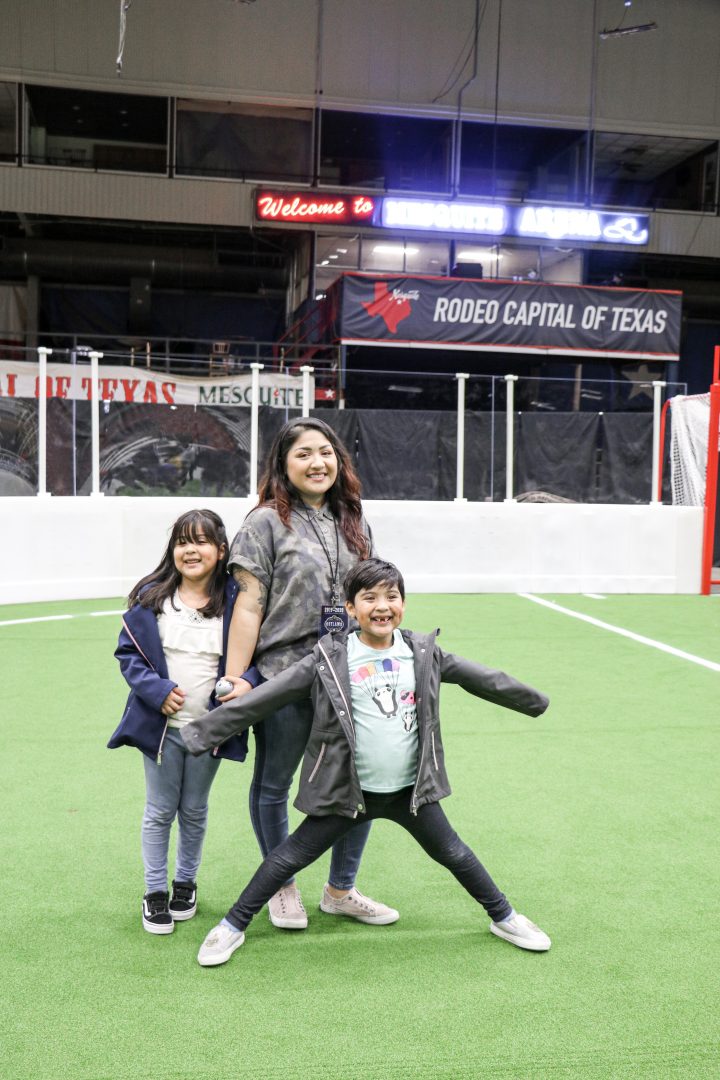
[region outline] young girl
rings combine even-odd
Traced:
[[[501,672],[439,649],[435,633],[425,635],[399,629],[403,617],[405,593],[402,576],[394,565],[372,558],[358,564],[345,578],[346,609],[359,625],[358,632],[325,634],[311,653],[252,692],[189,724],[182,734],[183,742],[196,754],[311,691],[315,714],[302,768],[296,807],[307,815],[297,830],[269,854],[222,922],[209,932],[197,956],[201,966],[224,964],[243,942],[246,927],[283,881],[307,865],[350,832],[358,818],[392,820],[408,831],[432,858],[448,869],[489,915],[491,933],[523,949],[541,952],[550,949],[550,937],[512,906],[470,848],[455,834],[439,803],[451,792],[445,768],[439,717],[440,683],[456,683],[469,693],[532,717],[542,714],[549,701],[542,693]],[[331,915],[344,914],[342,906],[325,888],[320,908]],[[371,901],[365,917],[351,912],[358,921],[376,922]]]
[[[152,934],[170,934],[175,922],[193,918],[197,905],[196,879],[206,829],[209,792],[222,756],[244,761],[247,750],[247,735],[231,738],[219,749],[192,758],[180,738],[181,727],[215,707],[214,685],[223,673],[228,630],[238,587],[226,573],[228,545],[223,521],[211,510],[193,510],[177,518],[161,563],[133,587],[115,655],[131,690],[121,722],[107,745],[112,748],[127,744],[143,751],[146,783],[146,803],[142,826],[142,846],[146,891],[142,906],[143,928]],[[168,891],[168,853],[171,825],[178,816],[178,841],[172,896]],[[254,672],[245,672],[243,678],[254,683]]]

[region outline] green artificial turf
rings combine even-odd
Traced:
[[[300,881],[311,922],[305,933],[277,931],[262,912],[251,926],[245,944],[223,968],[201,969],[194,958],[202,938],[228,907],[259,861],[246,810],[250,764],[223,763],[212,793],[198,916],[167,937],[152,937],[141,928],[142,870],[138,843],[144,784],[140,754],[128,748],[108,752],[104,745],[122,713],[126,690],[112,655],[120,617],[84,614],[121,608],[120,600],[0,607],[0,621],[70,613],[74,619],[0,626],[2,665],[2,963],[1,1076],[10,1080],[223,1080],[254,1078],[393,1080],[467,1078],[713,1078],[718,1076],[718,700],[719,674],[514,596],[412,596],[405,624],[421,630],[442,626],[441,646],[507,670],[550,694],[551,709],[536,721],[480,702],[453,686],[443,689],[442,712],[447,761],[454,793],[444,804],[448,816],[515,904],[554,938],[550,954],[525,953],[487,933],[488,919],[448,874],[429,860],[405,833],[385,821],[374,824],[359,878],[360,889],[402,910],[395,926],[367,928],[317,911],[328,859],[303,871]],[[720,663],[720,598],[557,596],[557,603]]]

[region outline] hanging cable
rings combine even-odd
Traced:
[[[116,60],[117,73],[120,75],[122,70],[127,24],[127,12],[131,5],[132,0],[120,0],[120,18],[119,35],[118,54]]]
[[[460,89],[459,98],[463,91],[477,76],[479,30],[484,18],[485,13],[489,0],[483,0],[482,11],[478,0],[476,0],[475,9],[475,16],[458,58],[455,62],[446,80],[444,87],[432,100],[433,104],[449,94],[456,86],[469,62],[473,57],[473,72]],[[462,62],[456,74],[454,73],[462,57]]]

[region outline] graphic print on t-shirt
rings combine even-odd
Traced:
[[[383,716],[387,718],[399,716],[406,731],[411,731],[417,722],[415,703],[415,693],[411,690],[402,690],[398,698],[397,686],[400,675],[400,663],[395,659],[386,658],[362,666],[352,675],[351,680],[375,705]]]

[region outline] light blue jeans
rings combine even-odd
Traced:
[[[160,765],[143,754],[146,783],[146,802],[142,825],[142,851],[147,892],[168,891],[168,856],[171,827],[176,817],[178,821],[177,851],[174,878],[178,881],[195,881],[200,863],[208,816],[208,795],[221,760],[209,751],[195,758],[186,749],[177,729],[168,728],[164,740]]]
[[[288,837],[288,798],[293,778],[302,759],[312,725],[313,715],[312,702],[308,699],[282,707],[254,728],[256,747],[254,772],[250,790],[250,814],[252,823],[262,854],[266,856]],[[354,827],[333,846],[328,883],[339,890],[351,889],[354,885],[362,855],[370,830],[370,822],[362,822]]]

